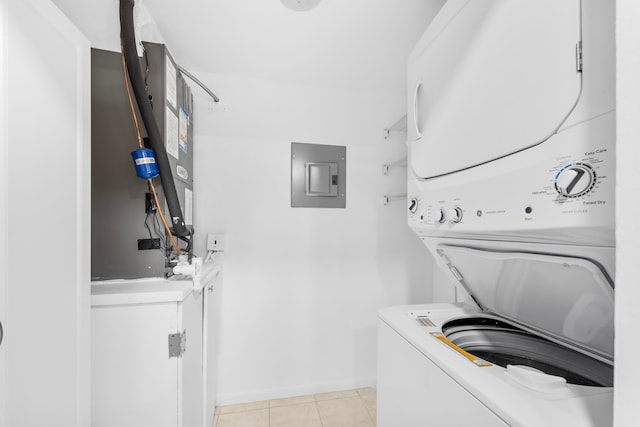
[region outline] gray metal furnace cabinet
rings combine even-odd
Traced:
[[[92,252],[91,267],[92,280],[119,279],[133,279],[151,277],[164,277],[167,270],[165,250],[160,249],[138,250],[138,239],[150,238],[145,222],[152,226],[153,217],[147,218],[146,208],[149,189],[146,181],[137,177],[130,152],[138,148],[136,132],[127,97],[121,53],[92,48],[91,61],[91,124],[92,128],[91,231]],[[156,121],[163,137],[186,226],[193,226],[193,98],[190,89],[164,45],[144,42],[145,54],[140,59]],[[156,178],[155,183],[166,216],[168,213],[160,180]],[[161,224],[159,236],[167,246],[164,230]],[[148,135],[137,113],[143,137]]]

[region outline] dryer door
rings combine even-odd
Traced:
[[[409,58],[408,99],[408,139],[410,147],[410,163],[416,175],[422,178],[431,178],[485,163],[541,143],[553,135],[573,110],[580,96],[582,79],[577,62],[577,49],[581,39],[581,0],[449,0],[427,30]]]

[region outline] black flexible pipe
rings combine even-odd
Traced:
[[[134,29],[133,11],[135,0],[120,0],[120,16],[122,47],[129,77],[144,125],[147,131],[151,147],[155,153],[162,185],[171,217],[173,232],[176,236],[184,237],[190,234],[189,230],[185,225],[167,153],[164,147],[164,143],[153,114],[153,108],[146,92],[142,71],[137,53]]]

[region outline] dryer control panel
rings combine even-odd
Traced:
[[[615,166],[615,113],[611,112],[598,118],[570,128],[551,137],[545,143],[495,161],[462,171],[426,180],[420,179],[410,172],[408,191],[408,223],[421,236],[429,236],[536,241],[609,246],[614,244]]]

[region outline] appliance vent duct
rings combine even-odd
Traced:
[[[416,317],[416,321],[422,326],[427,327],[435,327],[436,325],[427,317]]]

